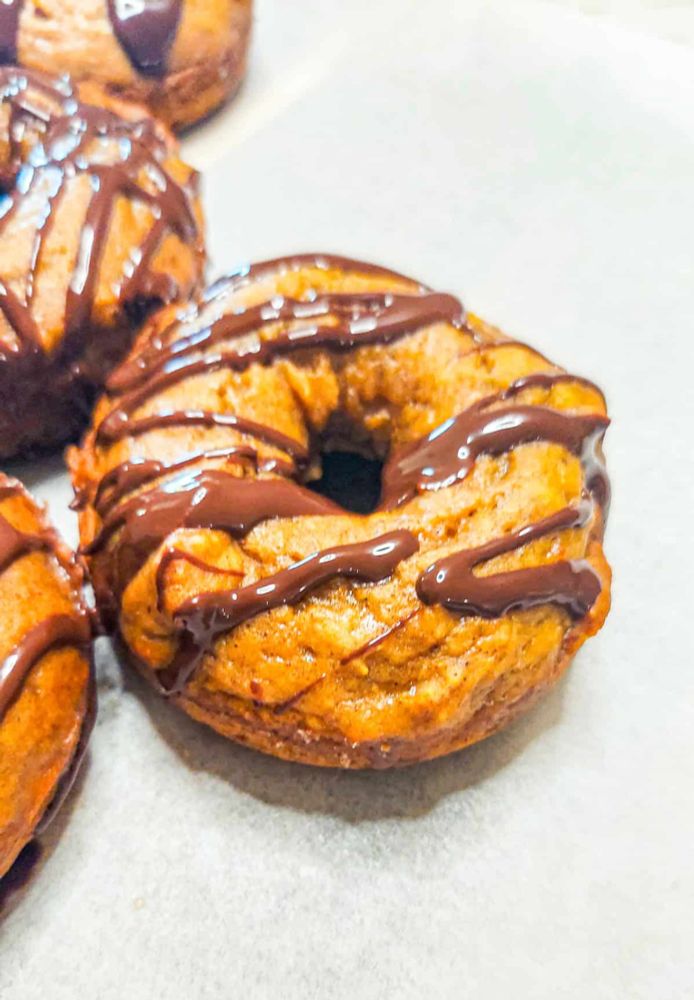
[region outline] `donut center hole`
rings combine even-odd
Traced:
[[[347,510],[359,514],[369,514],[378,506],[381,490],[381,475],[384,463],[376,459],[366,458],[356,453],[341,451],[332,451],[321,454],[322,478],[306,484],[310,489],[340,505]]]

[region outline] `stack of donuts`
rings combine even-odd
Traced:
[[[90,648],[94,618],[162,696],[226,736],[273,755],[309,764],[350,768],[385,768],[433,758],[476,742],[504,726],[558,679],[584,641],[601,627],[609,610],[610,572],[601,546],[610,495],[601,446],[608,422],[602,391],[466,311],[459,299],[380,266],[322,253],[294,255],[237,268],[204,289],[205,253],[196,173],[182,162],[167,125],[122,97],[139,96],[176,125],[196,117],[201,107],[179,107],[187,45],[218,17],[231,24],[234,67],[242,66],[248,3],[198,4],[159,4],[139,33],[118,17],[119,4],[103,5],[114,31],[113,78],[74,82],[15,67],[0,70],[0,161],[4,186],[0,259],[0,453],[4,458],[83,437],[66,452],[79,518],[81,550],[71,555],[17,481],[0,480],[0,602],[6,621],[0,670],[0,876],[64,796],[86,744],[96,705]],[[69,5],[6,4],[5,54],[28,64],[41,43],[60,44],[60,69],[70,65],[70,36],[79,16]],[[361,488],[365,468],[375,482],[372,503]],[[87,609],[81,592],[86,573],[96,607]],[[343,470],[331,486],[329,468]]]

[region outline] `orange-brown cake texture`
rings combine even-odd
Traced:
[[[10,68],[0,68],[0,458],[65,441],[84,425],[93,399],[105,376],[128,349],[143,319],[156,307],[194,292],[199,286],[204,265],[201,213],[197,191],[197,174],[179,159],[176,140],[141,108],[107,97],[91,84],[75,89],[68,81]]]
[[[113,95],[148,105],[155,116],[174,128],[184,128],[207,115],[236,91],[245,73],[252,16],[252,0],[159,0],[153,3],[134,3],[123,0],[5,0],[0,6],[0,61],[57,74],[68,73],[77,81],[94,80]]]
[[[91,626],[81,596],[82,573],[71,552],[65,547],[33,500],[17,481],[0,474],[0,614],[3,626],[0,636],[0,878],[7,872],[23,847],[29,842],[38,828],[44,828],[66,795],[75,776],[93,724],[95,700],[91,655]]]
[[[601,628],[609,608],[610,573],[601,544],[609,491],[600,445],[608,422],[601,390],[465,312],[459,300],[373,265],[318,254],[296,256],[247,267],[215,284],[201,301],[161,311],[145,328],[127,361],[113,374],[82,447],[68,455],[80,510],[81,538],[102,613],[142,672],[177,705],[227,736],[277,756],[312,764],[360,768],[407,764],[456,750],[497,731],[556,681],[586,638]],[[381,502],[367,514],[350,512],[309,487],[321,474],[321,457],[337,449],[383,460]]]

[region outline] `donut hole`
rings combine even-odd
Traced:
[[[360,514],[368,514],[374,511],[378,504],[381,491],[381,476],[384,463],[374,458],[368,458],[354,452],[340,451],[328,451],[321,455],[322,474],[320,478],[306,484],[310,489],[340,505],[348,511]]]

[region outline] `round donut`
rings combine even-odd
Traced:
[[[158,306],[196,291],[205,265],[201,213],[197,191],[197,174],[179,159],[175,139],[140,108],[107,98],[90,84],[75,90],[68,81],[3,67],[0,71],[0,434],[0,457],[65,441],[84,425],[96,391],[105,375],[126,352],[144,317]]]
[[[93,80],[118,97],[147,104],[157,117],[175,129],[185,127],[209,114],[235,91],[244,77],[252,16],[252,0],[159,0],[138,4],[123,0],[6,0],[0,6],[0,61],[57,74],[69,73],[75,81]]]
[[[312,764],[359,768],[407,764],[453,751],[497,731],[557,679],[583,641],[601,627],[609,607],[610,572],[600,543],[609,493],[600,445],[608,422],[601,390],[466,313],[458,299],[370,264],[320,254],[291,257],[246,267],[219,282],[190,307],[164,309],[143,331],[128,359],[113,373],[82,447],[68,455],[80,513],[81,539],[104,620],[118,632],[130,657],[156,686],[189,714],[231,738],[281,757]],[[337,449],[383,461],[380,499],[374,510],[357,515],[308,486],[319,476],[322,457]]]
[[[19,482],[0,473],[0,610],[3,626],[0,636],[0,878],[7,872],[21,850],[38,830],[44,829],[67,794],[79,767],[94,720],[96,701],[91,652],[91,625],[81,598],[82,573],[74,557],[47,522],[45,516]]]

